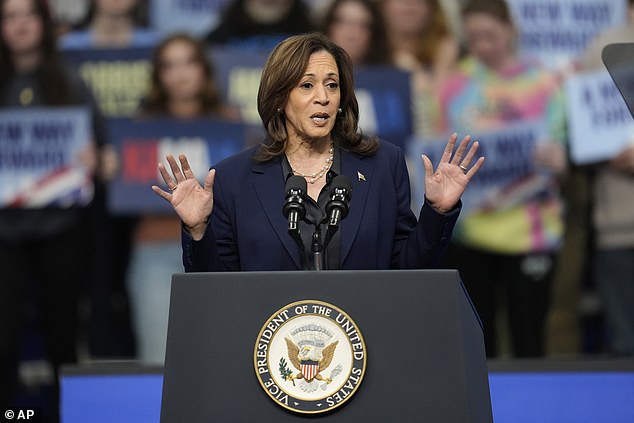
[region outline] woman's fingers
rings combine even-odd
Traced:
[[[472,161],[479,147],[479,145],[478,141],[474,141],[466,155],[462,161],[459,165],[461,167],[468,168]]]
[[[449,141],[446,146],[442,156],[440,162],[449,162],[453,153],[454,148],[457,138],[457,133],[453,133],[450,137]]]
[[[195,179],[194,173],[191,169],[186,156],[184,154],[180,154],[179,156],[179,160],[181,165],[182,171],[185,177],[185,179]]]
[[[172,156],[171,154],[166,156],[167,161],[171,169],[173,175],[177,184],[185,180],[186,179],[182,172],[182,171],[179,165],[173,155]],[[168,187],[172,188],[174,187],[172,187],[168,185]]]
[[[480,157],[475,163],[466,173],[467,176],[470,180],[481,167],[485,161],[485,157]]]
[[[210,192],[212,192],[214,180],[215,180],[215,169],[211,169],[208,173],[205,179],[204,184],[204,189]]]
[[[431,161],[427,155],[423,154],[421,157],[422,159],[425,171],[425,177],[426,179],[432,177],[434,172],[433,171],[433,165]]]
[[[158,166],[159,171],[164,181],[168,188],[173,189],[177,184],[177,183],[174,179],[169,173],[165,166],[161,163],[159,163]]]
[[[468,145],[471,140],[471,136],[470,135],[466,135],[462,140],[459,145],[454,155],[450,162],[450,163],[458,165],[462,164],[463,157]]]
[[[154,192],[164,199],[169,202],[171,202],[171,199],[172,195],[167,192],[163,190],[159,187],[155,185],[154,184],[151,188]]]

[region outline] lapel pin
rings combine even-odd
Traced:
[[[361,181],[366,181],[366,177],[361,172],[357,171],[358,180]]]

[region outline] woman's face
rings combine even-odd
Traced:
[[[469,53],[490,68],[497,68],[499,64],[504,63],[507,58],[514,54],[513,49],[513,45],[515,34],[513,26],[491,15],[484,13],[473,13],[468,15],[464,19],[464,25],[465,37]]]
[[[202,64],[196,59],[195,50],[193,46],[187,42],[180,40],[175,40],[167,45],[161,54],[159,79],[170,100],[189,100],[197,97],[201,90],[205,79],[204,70]]]
[[[335,43],[344,49],[350,56],[354,64],[361,63],[371,47],[372,27],[372,17],[369,11],[365,8],[363,4],[355,0],[341,2],[334,14],[334,19],[329,29],[328,37]]]
[[[389,31],[413,35],[419,34],[424,31],[428,24],[430,12],[430,8],[427,0],[384,0],[383,7],[383,12],[386,25]]]
[[[129,15],[137,4],[137,0],[93,0],[97,3],[95,5],[97,14],[103,14],[111,16],[125,16]]]
[[[271,24],[282,21],[291,9],[293,5],[293,0],[245,0],[244,5],[244,9],[247,15],[256,22],[262,24]]]
[[[2,37],[9,50],[14,54],[29,53],[39,49],[43,35],[43,25],[42,20],[36,11],[35,6],[32,1],[24,0],[5,0],[2,5]]]
[[[284,109],[286,120],[286,128],[289,138],[306,141],[329,139],[337,118],[337,110],[340,105],[340,97],[339,72],[337,64],[333,56],[325,51],[314,52],[310,57],[308,65],[303,76],[294,88],[290,91],[288,101]]]

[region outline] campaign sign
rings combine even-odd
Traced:
[[[156,30],[166,34],[177,32],[184,31],[196,36],[203,36],[217,25],[222,11],[229,0],[152,0],[149,8],[150,14],[151,26]]]
[[[216,80],[223,98],[227,99],[229,103],[239,108],[243,120],[249,124],[256,125],[261,125],[261,120],[257,110],[257,94],[262,70],[268,55],[251,52],[247,54],[239,50],[212,48],[208,53],[216,73]]]
[[[109,208],[116,214],[165,213],[173,212],[170,206],[150,189],[153,184],[168,190],[158,171],[157,164],[162,161],[167,167],[166,155],[171,154],[177,157],[180,153],[185,154],[195,175],[202,183],[211,166],[221,160],[246,148],[247,133],[246,125],[215,120],[180,121],[165,119],[154,119],[134,120],[122,118],[110,120],[109,127],[111,138],[120,156],[120,167],[119,172],[111,184],[109,191]]]
[[[547,142],[545,125],[540,121],[530,121],[508,125],[498,131],[472,135],[472,139],[479,141],[479,148],[476,158],[482,156],[486,158],[485,164],[471,180],[468,188],[462,196],[463,208],[463,215],[477,211],[500,210],[512,207],[525,202],[526,200],[550,193],[552,175],[547,171],[536,167],[534,160],[535,149],[539,142]],[[413,203],[418,209],[423,202],[424,186],[424,168],[420,155],[427,154],[436,170],[449,136],[440,140],[412,140],[408,150],[408,154],[412,183]],[[465,134],[459,134],[459,142]]]
[[[131,117],[137,112],[141,100],[147,94],[150,84],[152,48],[143,47],[132,47],[119,49],[71,49],[63,51],[65,57],[70,64],[77,69],[80,76],[92,91],[103,114],[107,117]]]
[[[93,161],[90,156],[96,153],[92,144],[91,114],[88,109],[80,107],[8,109],[0,111],[0,207],[11,208],[71,207],[85,205],[91,201],[93,196],[93,183],[90,170],[84,165]]]
[[[519,50],[521,55],[539,59],[547,66],[553,69],[563,68],[579,55],[591,40],[606,29],[626,23],[627,12],[626,1],[622,0],[509,0],[509,5],[519,32]]]
[[[634,142],[634,120],[621,94],[607,71],[603,70],[595,72],[576,75],[569,77],[565,82],[567,115],[569,131],[570,152],[572,161],[577,164],[586,164],[606,160],[613,157],[629,144]]]
[[[403,147],[406,140],[412,133],[412,115],[410,73],[391,67],[369,67],[359,67],[355,71],[355,89],[360,111],[359,126],[364,134],[374,135]],[[261,54],[246,54],[231,49],[212,49],[209,53],[216,70],[216,77],[223,96],[227,101],[240,109],[242,118],[249,124],[261,125],[261,120],[257,110],[257,94],[263,66],[268,56]]]
[[[355,73],[355,92],[359,105],[359,126],[363,133],[369,135],[376,135],[381,138],[403,147],[413,131],[413,121],[410,73],[391,67],[363,67],[357,69]]]

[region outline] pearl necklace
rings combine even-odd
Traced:
[[[306,178],[308,183],[313,184],[318,180],[323,177],[328,170],[329,170],[332,165],[334,158],[334,147],[332,143],[329,150],[329,157],[325,161],[324,165],[320,169],[320,170],[312,174],[305,174],[298,171],[294,168],[289,159],[289,164],[293,173],[298,176]]]

